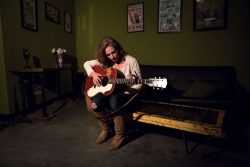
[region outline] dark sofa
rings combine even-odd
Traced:
[[[231,66],[166,66],[144,65],[140,65],[142,77],[145,78],[163,77],[167,78],[168,82],[167,88],[162,90],[153,89],[149,86],[145,85],[141,93],[141,99],[145,101],[162,102],[181,104],[195,106],[213,108],[223,109],[227,110],[231,109],[235,102],[237,93],[236,92],[237,83],[236,70]]]

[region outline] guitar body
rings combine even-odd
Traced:
[[[93,78],[89,76],[86,78],[85,87],[85,94],[89,96],[90,98],[95,96],[96,94],[101,93],[107,96],[111,94],[113,91],[115,87],[115,84],[111,84],[107,83],[108,79],[115,79],[117,77],[117,73],[116,69],[112,68],[103,69],[103,68],[97,65],[93,67],[93,70],[97,73],[101,74],[102,76],[101,78],[102,82],[101,86],[95,86],[93,82]]]

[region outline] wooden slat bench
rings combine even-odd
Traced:
[[[225,110],[223,110],[208,108],[199,107],[184,105],[176,104],[161,102],[153,102],[144,100],[138,110],[134,111],[133,113],[129,115],[129,118],[135,121],[141,122],[154,125],[175,129],[182,131],[186,149],[186,153],[189,154],[193,152],[199,144],[198,142],[192,149],[189,149],[187,138],[184,132],[190,132],[207,136],[212,137],[220,138],[224,138],[225,134],[223,131],[223,125],[225,113]]]
[[[213,109],[209,108],[197,107],[192,106],[175,104],[167,103],[143,101],[142,107],[139,108],[141,109],[132,113],[132,119],[137,121],[151,124],[166,127],[185,131],[215,137],[221,138],[226,137],[222,129],[225,112],[224,110]]]

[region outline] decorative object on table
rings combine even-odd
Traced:
[[[132,32],[140,32],[144,31],[144,3],[142,2],[139,3],[131,4],[127,6],[127,30],[129,33]]]
[[[157,0],[159,1],[158,4],[159,4],[158,9],[158,33],[173,32],[180,32],[181,30],[181,8],[182,0],[177,0],[173,1],[167,0]]]
[[[26,66],[25,64],[24,69],[30,69],[31,67],[29,65],[30,53],[28,49],[23,49],[23,56],[26,62]]]
[[[63,66],[63,60],[64,56],[66,53],[67,52],[66,49],[58,48],[59,49],[53,48],[52,50],[52,54],[56,56],[56,67],[62,68]]]
[[[21,9],[21,17],[22,27],[26,29],[28,29],[34,31],[38,31],[38,23],[37,4],[37,0],[22,0],[20,1]]]
[[[227,25],[227,6],[228,0],[208,0],[204,1],[198,0],[193,0],[193,6],[194,4],[193,10],[194,8],[193,19],[193,30],[196,31],[213,30],[226,29]]]

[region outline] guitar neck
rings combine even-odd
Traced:
[[[147,83],[147,79],[128,79],[119,78],[115,79],[109,79],[108,83],[113,84],[146,84]]]

